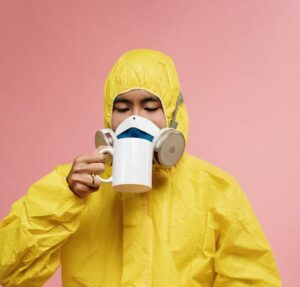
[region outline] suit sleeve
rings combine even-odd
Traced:
[[[65,173],[60,171],[59,165],[55,170],[39,180],[30,187],[26,195],[14,203],[9,214],[0,223],[0,282],[5,286],[24,286],[28,287],[35,286],[40,286],[53,274],[60,264],[60,248],[72,234],[76,231],[79,226],[79,217],[85,205],[85,200],[75,196],[69,188],[65,178]]]
[[[236,181],[233,186],[226,192],[225,199],[226,205],[223,210],[219,215],[220,219],[220,232],[217,244],[217,250],[215,260],[215,266],[216,276],[213,287],[244,287],[248,286],[259,287],[280,287],[281,283],[272,252],[270,246],[258,221],[246,197],[239,184]]]

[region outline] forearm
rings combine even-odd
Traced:
[[[80,223],[79,220],[80,215],[85,205],[85,200],[76,197],[69,189],[64,177],[54,171],[43,178],[29,188],[27,195],[14,204],[10,213],[0,224],[0,282],[5,286],[16,286],[21,283],[27,286],[39,286],[55,271],[59,264],[59,252],[60,247],[68,238],[72,234],[76,231]]]

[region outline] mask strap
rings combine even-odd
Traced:
[[[177,115],[179,106],[181,104],[184,102],[183,96],[181,91],[180,91],[176,104],[176,106],[172,116],[172,121],[171,119],[170,127],[176,129],[178,125],[178,122],[176,120]]]

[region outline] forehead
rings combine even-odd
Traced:
[[[156,101],[160,102],[160,99],[156,96],[147,91],[139,89],[135,89],[137,90],[132,90],[125,93],[120,94],[115,98],[114,103],[123,102],[130,102],[134,103],[137,102],[152,101]]]

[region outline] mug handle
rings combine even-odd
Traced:
[[[104,154],[107,153],[111,155],[112,157],[113,155],[113,148],[111,146],[107,146],[109,147],[104,148],[97,152]],[[103,178],[98,175],[95,176],[102,182],[108,183],[112,182],[112,176],[106,179]]]

